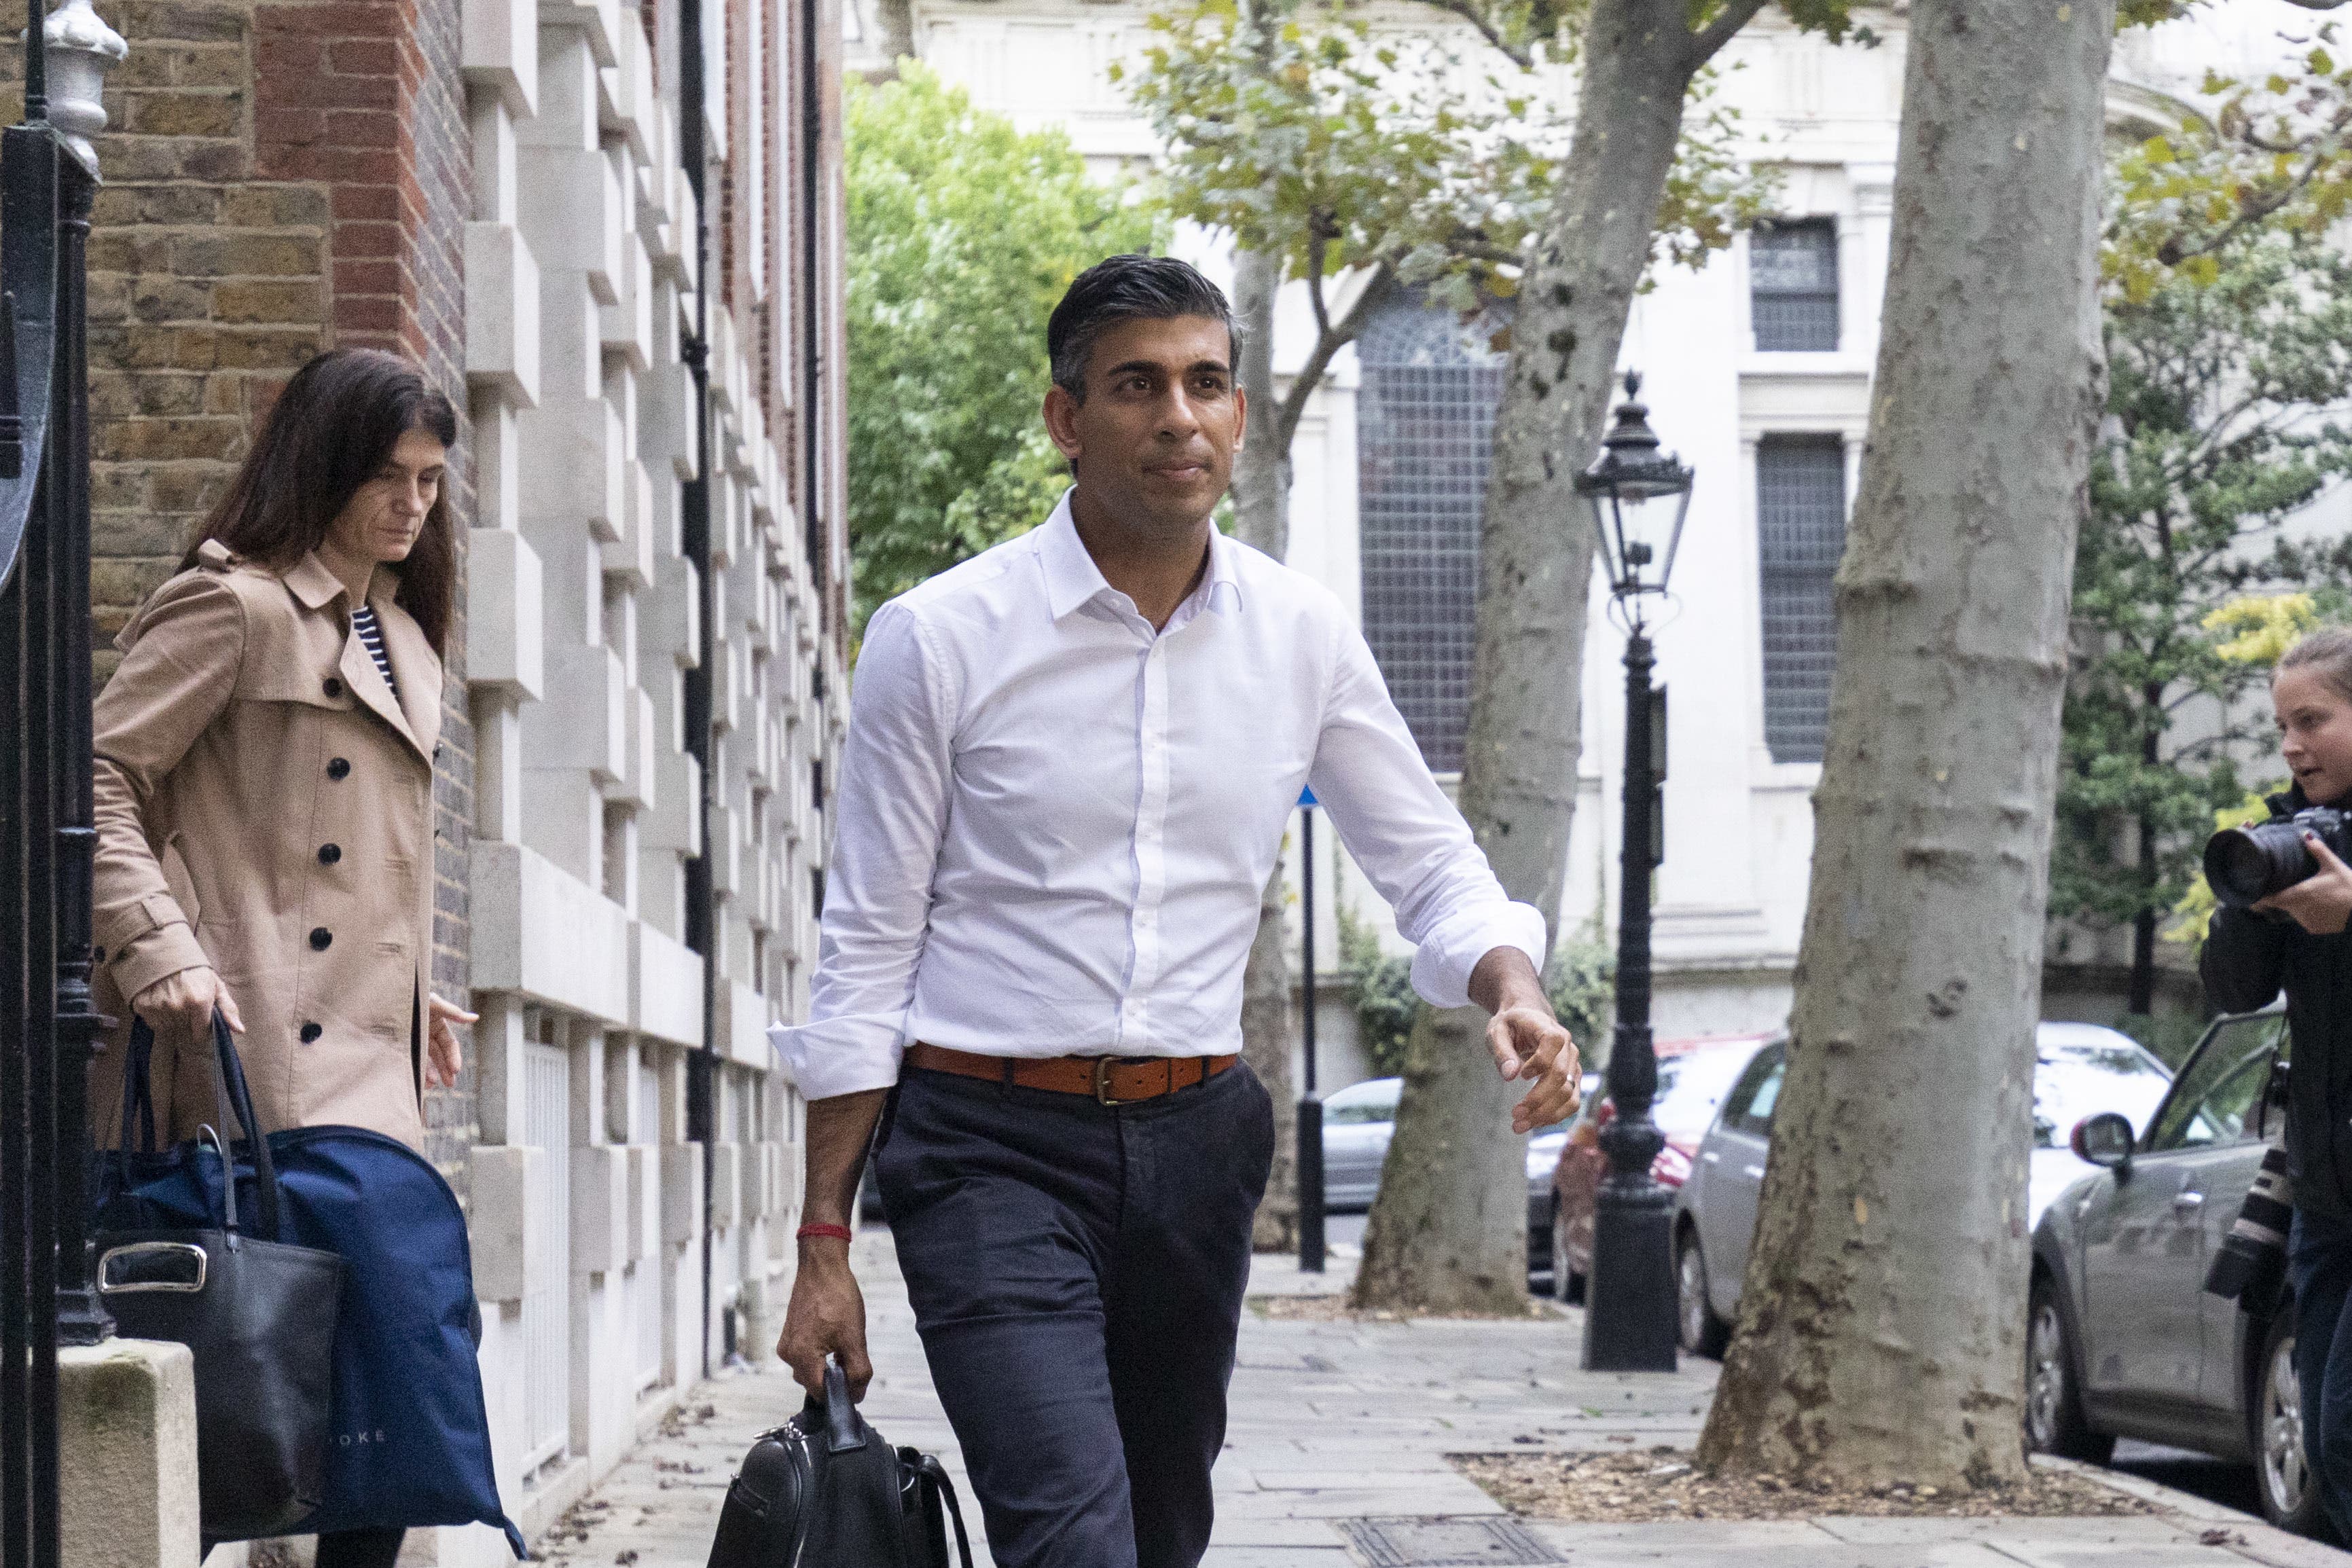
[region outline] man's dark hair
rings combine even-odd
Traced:
[[[1123,320],[1203,317],[1223,323],[1238,357],[1238,336],[1227,299],[1217,287],[1187,263],[1169,257],[1128,253],[1105,259],[1078,276],[1052,313],[1046,330],[1052,379],[1076,401],[1085,401],[1085,373],[1094,344],[1105,329]]]

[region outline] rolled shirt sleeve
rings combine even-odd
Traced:
[[[1481,958],[1496,947],[1517,947],[1540,973],[1549,950],[1545,922],[1538,908],[1508,898],[1460,814],[1432,777],[1360,633],[1341,628],[1329,698],[1310,776],[1310,788],[1331,818],[1349,852],[1394,908],[1399,933],[1416,945],[1411,977],[1415,990],[1434,1008],[1466,1006],[1471,974]]]
[[[808,1022],[772,1028],[769,1037],[807,1099],[816,1100],[889,1086],[897,1082],[915,974],[926,937],[934,872],[948,810],[952,706],[915,613],[895,601],[876,612],[860,649],[838,789],[835,842],[829,864]]]

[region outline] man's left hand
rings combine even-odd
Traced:
[[[1554,1019],[1548,1006],[1521,1004],[1505,1008],[1490,1019],[1486,1037],[1504,1079],[1529,1082],[1533,1087],[1513,1109],[1513,1132],[1521,1134],[1566,1120],[1580,1104],[1580,1064],[1579,1052],[1567,1030]]]

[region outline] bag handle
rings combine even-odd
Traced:
[[[226,1019],[215,1009],[211,1021],[214,1047],[214,1088],[223,1133],[232,1126],[242,1130],[252,1155],[259,1224],[254,1234],[266,1240],[278,1239],[281,1213],[278,1187],[272,1155],[255,1111],[240,1057]],[[134,1020],[125,1070],[121,1121],[122,1138],[116,1158],[126,1159],[131,1148],[134,1117],[142,1123],[141,1152],[153,1152],[155,1145],[152,1073],[154,1031],[142,1017]],[[224,1149],[224,1185],[228,1190],[229,1228],[236,1229],[234,1188],[236,1177],[233,1163]]]
[[[962,1568],[972,1568],[972,1562],[965,1523],[961,1517],[958,1495],[950,1479],[939,1459],[934,1455],[921,1454],[917,1458],[919,1472],[937,1489],[953,1525]]]
[[[836,1358],[828,1353],[826,1363],[824,1407],[828,1431],[828,1450],[833,1453],[851,1451],[864,1446],[866,1436],[849,1393],[845,1372]]]

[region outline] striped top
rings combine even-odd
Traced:
[[[362,603],[352,612],[352,630],[359,637],[395,698],[400,694],[377,618],[372,607]]]

